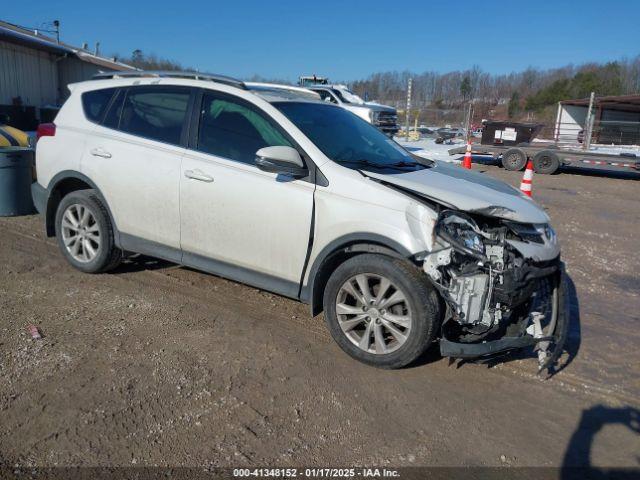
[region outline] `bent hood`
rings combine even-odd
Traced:
[[[463,169],[457,166],[441,162],[434,162],[433,167],[411,172],[399,172],[395,174],[385,174],[363,171],[365,175],[400,187],[467,212],[473,212],[523,223],[549,223],[549,217],[541,207],[512,186],[483,174]]]

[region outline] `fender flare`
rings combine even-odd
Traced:
[[[306,285],[302,285],[299,297],[302,302],[310,304],[313,317],[322,311],[322,298],[319,298],[319,288],[323,289],[327,278],[318,277],[325,262],[333,256],[340,253],[377,253],[407,260],[411,259],[414,255],[400,243],[387,237],[378,234],[362,232],[345,235],[333,240],[321,250],[314,260],[309,271],[308,281]]]
[[[114,230],[114,239],[116,246],[120,247],[120,234],[109,205],[101,191],[93,181],[85,175],[75,170],[64,170],[56,174],[49,182],[46,189],[48,191],[45,215],[45,226],[47,234],[55,231],[55,203],[56,187],[62,182],[71,178],[79,180],[87,184],[94,190],[107,211]],[[56,235],[54,233],[50,236]]]

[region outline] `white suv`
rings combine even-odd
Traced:
[[[33,198],[46,223],[46,234],[57,237],[61,252],[73,266],[89,274],[114,269],[127,254],[142,253],[175,262],[309,303],[313,316],[324,310],[326,322],[337,343],[350,355],[369,364],[394,369],[411,363],[437,339],[443,356],[478,357],[536,344],[542,366],[555,361],[567,326],[561,306],[562,267],[555,235],[543,210],[518,190],[484,175],[415,157],[368,123],[348,111],[293,90],[263,87],[252,90],[240,81],[214,75],[138,72],[77,83],[53,124],[42,126],[37,147],[37,181],[32,188]]]

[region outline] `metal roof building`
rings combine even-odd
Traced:
[[[640,95],[623,95],[621,96],[595,96],[592,107],[593,137],[594,143],[623,145],[640,145]],[[589,112],[590,98],[559,101],[556,123],[556,139],[562,141],[582,141],[579,137],[584,134],[580,133],[587,128],[588,123],[587,119]]]
[[[85,80],[102,71],[116,71],[135,70],[135,68],[115,60],[102,57],[93,52],[66,44],[44,35],[36,30],[31,30],[6,22],[0,21],[0,112],[10,116],[14,125],[27,130],[32,130],[39,121],[45,121],[50,119],[69,94],[67,84]]]

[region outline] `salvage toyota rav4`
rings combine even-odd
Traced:
[[[368,123],[348,111],[320,100],[315,93],[283,86],[251,86],[227,77],[186,73],[138,72],[107,75],[71,86],[71,94],[52,124],[40,126],[37,147],[37,181],[32,188],[34,200],[44,217],[48,236],[56,236],[62,253],[73,266],[85,272],[102,272],[115,268],[125,256],[138,253],[155,256],[309,303],[313,316],[323,311],[329,330],[340,347],[357,360],[380,367],[397,368],[413,362],[435,341],[444,357],[483,358],[524,346],[537,351],[541,369],[556,361],[566,330],[559,245],[546,213],[530,199],[504,183],[458,167],[416,158]]]

